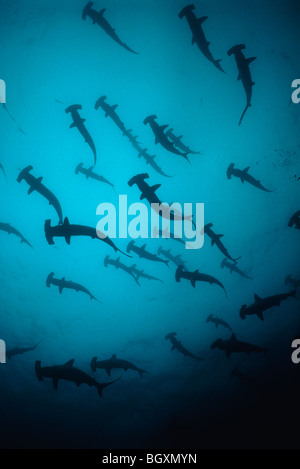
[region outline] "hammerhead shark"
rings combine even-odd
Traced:
[[[245,181],[259,189],[264,191],[267,192],[271,192],[273,191],[267,189],[261,184],[259,180],[256,179],[248,173],[250,167],[247,167],[243,170],[239,170],[241,169],[234,168],[234,163],[231,163],[227,170],[227,177],[229,180],[233,176],[239,178],[240,178],[241,182],[244,184]]]
[[[133,265],[131,268],[132,273],[136,276],[138,282],[139,278],[144,278],[148,280],[152,280],[162,282],[160,283],[164,283],[162,280],[156,277],[146,273],[144,270],[140,270],[135,266],[137,265]]]
[[[247,307],[247,305],[243,305],[240,310],[240,315],[241,319],[245,319],[247,315],[256,315],[263,321],[264,319],[263,312],[275,306],[280,306],[280,303],[290,297],[296,297],[296,289],[288,293],[270,296],[271,297],[261,298],[256,294],[254,295],[255,303]]]
[[[88,289],[87,289],[83,286],[77,283],[70,281],[65,280],[65,277],[61,278],[63,279],[58,279],[54,278],[54,272],[51,272],[48,276],[46,282],[46,286],[50,288],[51,285],[54,285],[58,287],[60,295],[62,293],[64,289],[69,289],[74,290],[77,292],[81,292],[87,294],[93,301],[93,299],[99,302],[99,300],[90,293]]]
[[[268,349],[264,347],[260,347],[249,343],[240,341],[236,337],[234,333],[229,340],[218,339],[211,344],[211,349],[219,348],[221,350],[225,351],[227,359],[233,353],[244,353],[248,354],[253,353],[263,353],[267,355]]]
[[[185,356],[192,358],[198,361],[202,361],[202,358],[199,357],[190,352],[182,345],[181,341],[178,341],[175,336],[178,334],[175,332],[173,332],[168,334],[165,337],[166,340],[170,340],[172,344],[172,347],[171,351],[175,350],[176,349],[177,350]]]
[[[141,377],[146,371],[137,367],[137,366],[126,360],[120,359],[116,357],[116,354],[113,354],[110,359],[106,360],[97,361],[97,357],[93,357],[91,361],[91,368],[93,372],[96,372],[96,369],[103,369],[107,371],[108,376],[111,376],[111,370],[114,369],[132,370],[137,371]]]
[[[174,233],[172,233],[166,228],[162,230],[163,229],[157,229],[159,228],[155,226],[153,229],[152,233],[152,237],[155,238],[161,237],[163,238],[172,239],[180,243],[181,244],[185,245],[187,243],[181,238],[175,237]]]
[[[86,176],[86,180],[90,178],[109,185],[112,187],[115,192],[116,192],[113,184],[102,176],[100,175],[99,175],[93,171],[93,166],[89,168],[85,168],[83,167],[83,163],[81,163],[76,167],[75,172],[75,174],[77,174],[81,173]]]
[[[2,164],[0,162],[0,168],[3,173],[4,176],[7,181],[7,178],[6,173]]]
[[[233,378],[234,377],[235,377],[240,380],[241,383],[247,382],[249,383],[256,384],[256,381],[251,377],[245,373],[240,371],[238,367],[235,367],[232,371],[230,376]]]
[[[9,234],[13,234],[19,238],[20,238],[22,244],[23,243],[24,243],[31,247],[33,250],[33,247],[19,231],[8,223],[6,223],[0,222],[0,231],[3,231]]]
[[[181,279],[186,279],[190,281],[193,288],[195,288],[196,281],[206,282],[211,284],[215,284],[221,287],[224,290],[226,297],[227,295],[226,291],[222,283],[214,277],[206,274],[200,273],[198,269],[196,271],[192,272],[184,270],[183,266],[179,266],[176,271],[175,276],[175,278],[176,282],[180,282]]]
[[[178,267],[178,266],[182,265],[183,267],[185,264],[185,260],[184,262],[180,255],[175,256],[172,254],[170,249],[166,250],[165,250],[160,246],[157,253],[159,257],[161,255],[165,257]]]
[[[256,84],[252,80],[251,74],[249,66],[257,57],[245,58],[245,57],[242,51],[246,48],[245,44],[241,44],[233,47],[228,51],[228,56],[234,55],[236,61],[239,74],[238,76],[238,80],[242,80],[242,83],[246,93],[247,103],[245,108],[240,118],[239,125],[241,125],[243,119],[249,107],[251,106],[252,92],[253,85]]]
[[[135,268],[135,264],[131,267],[126,266],[126,265],[121,262],[120,261],[120,257],[116,258],[118,259],[113,259],[111,258],[107,255],[104,260],[104,266],[107,267],[110,265],[114,266],[118,271],[118,269],[122,270],[132,277],[134,279],[138,286],[140,286],[140,285],[137,278],[133,272],[132,269]]]
[[[293,286],[295,289],[300,288],[300,280],[293,279],[291,276],[292,275],[288,275],[285,280],[285,284],[289,284],[293,285]]]
[[[295,226],[295,228],[300,230],[300,210],[299,210],[292,216],[288,224],[289,227],[291,227]]]
[[[130,241],[127,247],[127,253],[129,253],[132,251],[138,255],[138,257],[146,259],[151,261],[164,263],[168,266],[169,261],[168,260],[164,260],[158,257],[157,255],[153,254],[146,250],[146,244],[140,247],[136,245],[134,240],[133,240],[131,241]]]
[[[41,341],[31,347],[19,347],[17,346],[12,349],[8,350],[6,350],[6,356],[10,361],[12,357],[17,355],[21,355],[27,352],[29,352],[35,350],[41,342]]]
[[[28,195],[35,191],[42,195],[49,203],[49,205],[52,205],[56,212],[59,218],[59,224],[63,224],[63,218],[61,206],[58,200],[52,192],[42,184],[43,177],[36,178],[30,173],[33,167],[29,165],[21,171],[17,179],[19,183],[24,179],[29,186]]]
[[[236,263],[233,264],[227,261],[226,257],[222,262],[221,265],[222,270],[225,266],[228,270],[229,268],[230,273],[234,272],[238,274],[242,277],[244,278],[253,280],[252,278],[239,269]]]
[[[58,380],[64,380],[74,382],[78,387],[82,384],[86,384],[91,387],[92,386],[96,386],[99,396],[102,397],[103,389],[108,386],[114,383],[120,379],[120,377],[113,381],[105,383],[100,383],[90,376],[81,370],[73,366],[74,362],[74,359],[67,361],[64,365],[57,365],[53,366],[41,367],[41,361],[39,360],[35,362],[35,369],[36,375],[39,381],[43,381],[45,377],[52,379],[53,386],[56,391],[58,388]]]
[[[202,53],[216,68],[225,73],[223,69],[220,64],[221,59],[215,60],[212,55],[209,49],[210,42],[208,42],[206,38],[202,28],[202,23],[209,17],[205,16],[197,18],[193,12],[195,9],[195,5],[191,4],[182,9],[179,15],[180,20],[184,17],[186,17],[188,23],[193,36],[192,39],[192,44],[196,43]]]
[[[109,105],[106,101],[107,97],[102,95],[97,101],[95,105],[96,111],[100,106],[105,113],[105,117],[110,117],[117,126],[122,132],[123,136],[126,136],[134,149],[138,152],[138,157],[143,159],[157,172],[162,175],[166,177],[170,177],[160,168],[154,160],[157,155],[149,155],[148,150],[142,148],[142,147],[137,140],[137,137],[132,135],[132,130],[126,128],[123,122],[115,111],[118,105]]]
[[[149,124],[152,130],[155,137],[155,144],[159,144],[158,143],[171,153],[181,156],[187,160],[189,162],[188,158],[187,153],[183,153],[181,152],[177,149],[172,141],[168,139],[168,138],[164,132],[167,127],[169,127],[169,125],[164,125],[160,126],[156,121],[157,117],[156,115],[151,115],[146,118],[145,118],[143,122],[145,125]]]
[[[189,220],[193,225],[196,229],[193,219],[192,221],[192,215],[185,216],[181,213],[175,213],[167,206],[162,204],[156,193],[156,191],[161,187],[161,183],[153,186],[149,186],[145,180],[149,178],[149,174],[143,173],[132,177],[128,182],[128,184],[131,188],[135,183],[141,192],[140,200],[146,199],[150,205],[153,204],[159,204],[160,206],[159,216],[160,216],[169,220]],[[153,208],[155,211],[155,206]]]
[[[51,226],[51,220],[49,219],[45,221],[45,227],[44,225],[46,239],[49,245],[54,245],[53,237],[64,237],[67,244],[70,245],[71,237],[76,236],[82,236],[89,237],[93,239],[98,239],[104,242],[114,249],[115,252],[120,252],[126,256],[131,257],[116,247],[116,246],[110,238],[95,228],[82,225],[71,224],[66,216],[62,225]]]
[[[90,147],[93,153],[94,157],[94,166],[96,165],[97,159],[97,155],[95,145],[91,136],[87,130],[84,124],[85,120],[87,119],[84,119],[80,116],[78,111],[82,109],[82,106],[78,104],[74,104],[66,108],[65,111],[67,113],[71,113],[72,118],[74,122],[70,125],[70,129],[76,127],[84,139],[85,141]]]
[[[138,54],[125,43],[123,43],[107,20],[103,16],[107,8],[102,9],[98,12],[92,9],[93,2],[88,2],[86,6],[84,7],[82,15],[82,19],[85,21],[87,16],[91,18],[94,24],[98,24],[105,32],[107,34],[117,43],[128,51],[133,53]]]
[[[192,150],[182,142],[183,135],[182,137],[182,135],[178,137],[178,136],[175,135],[172,128],[169,128],[166,133],[166,136],[174,143],[176,147],[183,151],[183,153],[188,154],[201,154],[201,152],[194,151]]]
[[[206,225],[204,227],[204,233],[208,235],[210,237],[212,247],[215,243],[218,248],[227,258],[236,263],[236,261],[241,257],[234,259],[229,255],[228,251],[225,247],[220,239],[220,238],[224,236],[223,234],[215,234],[211,228],[214,224],[210,223]]]
[[[215,324],[216,328],[218,328],[218,326],[222,326],[232,331],[232,330],[228,323],[222,319],[217,317],[212,314],[211,314],[207,317],[206,322],[208,323],[210,322]]]

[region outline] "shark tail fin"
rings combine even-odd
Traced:
[[[239,122],[239,126],[240,126],[246,113],[248,109],[251,105],[252,104],[247,104],[242,114]]]
[[[95,372],[96,372],[96,367],[97,357],[93,357],[90,364],[91,368],[92,371]]]
[[[113,381],[106,383],[96,383],[97,388],[99,396],[102,397],[103,389],[108,386],[116,382],[120,379],[121,379],[121,375],[120,377]]]
[[[41,361],[39,360],[38,359],[35,363],[35,369],[36,375],[39,381],[43,381],[43,378],[41,370]]]

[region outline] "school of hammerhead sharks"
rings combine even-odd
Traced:
[[[50,219],[46,220],[44,226],[45,236],[49,245],[53,245],[55,238],[62,237],[69,246],[72,237],[77,236],[88,237],[106,243],[115,253],[120,252],[122,256],[131,257],[130,252],[140,258],[166,264],[173,263],[176,268],[175,279],[177,283],[184,279],[189,281],[194,289],[197,282],[204,282],[221,287],[227,296],[225,288],[219,280],[210,275],[197,271],[191,272],[186,269],[184,260],[179,255],[175,255],[168,249],[159,248],[157,254],[147,251],[146,245],[140,246],[133,240],[129,242],[126,253],[120,250],[108,236],[99,236],[96,228],[70,223],[68,218],[63,216],[61,206],[57,198],[43,183],[43,177],[33,175],[33,166],[28,166],[19,173],[17,180],[20,184],[24,182],[29,186],[28,193],[37,192],[48,201],[58,215],[58,225],[52,225]],[[62,365],[41,366],[41,361],[35,361],[35,370],[38,380],[51,379],[57,391],[59,379],[70,381],[78,385],[85,384],[96,387],[101,397],[104,388],[118,381],[121,377],[109,382],[101,383],[89,374],[75,367],[73,359]],[[116,111],[117,105],[108,104],[106,96],[102,96],[95,102],[95,110],[102,109],[106,117],[111,119],[143,160],[155,171],[162,176],[169,177],[155,161],[155,156],[149,154],[147,149],[143,148],[131,129],[127,129]],[[150,126],[156,144],[160,144],[165,150],[184,158],[189,162],[189,154],[198,153],[189,148],[182,140],[182,136],[177,136],[169,125],[159,125],[156,115],[150,115],[144,119],[144,124]],[[97,152],[94,142],[85,125],[85,120],[80,113],[82,106],[74,103],[64,110],[72,118],[71,129],[76,128],[90,148],[93,154],[93,165],[85,168],[82,162],[76,168],[75,173],[111,186],[115,190],[111,182],[94,171],[97,161]],[[219,60],[214,59],[203,29],[203,24],[208,18],[204,16],[199,18],[194,14],[195,6],[191,4],[182,9],[178,15],[180,19],[185,18],[192,35],[192,44],[196,44],[204,57],[221,72],[225,73]],[[300,286],[300,280],[294,279],[289,274],[284,282],[292,288],[290,292],[262,298],[255,294],[253,305],[242,305],[239,317],[243,320],[250,315],[256,315],[260,320],[264,320],[264,312],[275,306],[280,306],[281,302],[295,296]],[[246,48],[244,44],[238,44],[228,49],[228,56],[234,57],[238,71],[238,79],[242,83],[246,96],[246,105],[237,124],[241,125],[247,111],[251,105],[253,83],[250,66],[256,57],[246,58],[243,52]],[[267,348],[238,340],[227,322],[211,313],[206,321],[229,329],[232,334],[229,340],[218,339],[211,344],[211,349],[219,349],[225,352],[227,358],[236,353],[267,353]],[[83,9],[82,18],[96,24],[120,46],[130,53],[138,54],[121,40],[105,16],[106,8],[99,11],[93,10],[93,2],[89,2]],[[219,249],[224,257],[221,267],[246,279],[252,279],[240,269],[237,264],[238,259],[232,258],[221,239],[223,235],[215,233],[212,229],[213,224],[204,225],[203,232],[211,239],[211,245]],[[93,373],[98,369],[105,370],[110,378],[112,369],[132,370],[137,371],[141,377],[145,371],[129,361],[119,358],[114,354],[110,359],[97,361],[97,357],[92,358],[90,366]],[[105,267],[112,266],[123,271],[133,278],[134,282],[139,286],[142,279],[162,281],[137,268],[136,264],[130,266],[124,261],[106,255],[104,259]],[[136,185],[141,193],[140,199],[146,199],[149,204],[161,202],[156,193],[161,184],[150,186],[147,182],[149,175],[145,173],[133,176],[128,183],[129,187]],[[65,288],[86,294],[93,300],[97,300],[87,288],[80,284],[62,278],[58,279],[52,271],[46,279],[46,287],[56,286],[61,294]],[[249,173],[250,168],[238,169],[232,162],[227,170],[227,179],[238,178],[242,184],[247,183],[262,191],[271,192]],[[171,341],[172,348],[187,357],[200,361],[202,359],[191,352],[176,338],[177,334],[171,331],[164,338]],[[7,223],[0,222],[0,230],[18,237],[22,243],[32,246],[19,230]],[[39,344],[32,347],[16,347],[6,352],[7,359],[34,350]],[[300,230],[300,210],[291,216],[287,226]],[[184,243],[182,239],[158,229],[156,235],[168,237],[173,241]],[[242,381],[250,378],[236,367],[231,374]],[[0,163],[0,167],[6,179],[5,168]],[[9,113],[4,103],[3,108]]]

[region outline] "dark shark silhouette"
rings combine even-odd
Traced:
[[[204,56],[219,70],[225,73],[223,69],[220,64],[221,59],[215,60],[212,55],[209,49],[210,42],[208,42],[206,38],[202,28],[202,23],[209,17],[205,16],[198,19],[193,12],[195,9],[195,5],[191,4],[182,9],[178,16],[181,20],[184,16],[188,23],[193,36],[192,39],[192,44],[196,43],[198,47]]]
[[[33,247],[21,233],[15,228],[8,223],[6,223],[0,222],[0,231],[3,231],[9,234],[13,234],[19,238],[20,238],[22,244],[23,243],[24,243],[31,247],[33,250]]]
[[[261,184],[259,180],[256,179],[248,173],[250,167],[247,167],[243,170],[239,170],[241,169],[234,168],[234,163],[231,163],[227,170],[227,177],[229,180],[233,176],[239,178],[240,178],[241,182],[244,184],[245,181],[259,189],[264,191],[267,192],[271,192],[273,191],[267,189]]]
[[[196,271],[192,272],[184,270],[183,266],[179,266],[176,271],[175,276],[175,278],[176,282],[180,282],[181,279],[185,279],[190,281],[194,289],[195,287],[196,281],[206,282],[211,284],[215,284],[221,287],[224,290],[226,297],[227,295],[225,288],[221,282],[214,277],[206,274],[200,273],[198,269]]]
[[[110,117],[117,126],[121,131],[123,135],[127,137],[132,146],[137,152],[139,158],[143,158],[147,164],[148,164],[157,172],[162,175],[166,177],[170,177],[160,168],[154,160],[157,155],[150,155],[147,149],[143,149],[137,140],[137,137],[132,135],[132,130],[127,130],[123,122],[115,111],[118,105],[111,105],[104,101],[108,98],[105,96],[101,96],[97,101],[95,105],[96,111],[100,106],[105,113],[105,117]]]
[[[35,369],[36,375],[39,381],[43,381],[45,377],[52,379],[54,389],[57,390],[59,380],[64,380],[74,382],[78,387],[82,384],[86,384],[91,387],[92,386],[96,387],[98,392],[99,396],[102,397],[103,389],[108,386],[114,383],[120,379],[120,377],[113,381],[106,383],[100,383],[90,376],[81,370],[73,366],[74,362],[74,358],[63,365],[57,365],[53,366],[41,367],[41,361],[35,361]]]
[[[143,271],[145,270],[139,270],[134,264],[131,268],[132,273],[136,276],[137,280],[139,280],[139,278],[144,278],[148,280],[152,280],[162,282],[160,283],[164,283],[162,280],[145,272]]]
[[[87,16],[91,18],[94,24],[98,24],[105,32],[107,34],[117,43],[131,53],[138,54],[125,43],[123,43],[114,30],[108,22],[103,16],[106,10],[106,7],[98,12],[92,9],[93,2],[88,2],[83,11],[82,15],[82,19],[85,20]]]
[[[130,241],[127,247],[127,253],[129,253],[132,251],[138,255],[138,257],[146,259],[154,262],[158,262],[166,264],[168,266],[169,261],[168,260],[164,260],[158,257],[157,255],[153,254],[146,250],[146,244],[140,247],[136,245],[134,240]]]
[[[0,170],[2,171],[5,178],[7,181],[7,178],[5,170],[2,164],[0,162]]]
[[[61,206],[58,200],[52,192],[42,184],[43,177],[36,178],[30,173],[33,168],[32,166],[28,166],[22,170],[19,175],[17,179],[19,183],[23,180],[30,186],[28,190],[28,195],[35,191],[44,197],[55,210],[59,218],[59,223],[62,224],[63,222],[63,218]]]
[[[234,259],[229,255],[228,251],[225,247],[220,239],[220,238],[224,236],[223,234],[215,234],[211,228],[214,224],[210,223],[204,226],[204,233],[208,235],[210,237],[212,246],[215,244],[222,253],[229,259],[234,262],[241,258],[239,257],[235,259]]]
[[[226,357],[229,358],[231,354],[236,353],[244,353],[248,354],[255,353],[262,353],[267,354],[268,348],[264,347],[260,347],[249,343],[240,341],[236,337],[234,333],[229,340],[218,339],[212,343],[211,348],[212,349],[218,348],[226,353]]]
[[[178,341],[175,336],[178,334],[175,332],[173,332],[168,334],[165,337],[166,340],[170,340],[172,344],[172,347],[171,351],[175,350],[176,349],[177,350],[185,356],[192,358],[198,361],[202,361],[202,358],[199,357],[190,352],[182,345],[181,341]]]
[[[155,144],[159,144],[158,143],[162,146],[168,151],[174,154],[181,156],[187,160],[189,162],[188,158],[187,153],[183,153],[181,152],[177,149],[172,141],[168,139],[168,138],[164,132],[167,127],[169,127],[169,125],[164,125],[160,126],[156,121],[157,117],[156,115],[151,115],[146,118],[145,118],[143,122],[145,125],[149,124],[152,130],[155,137]]]
[[[294,279],[290,276],[292,275],[288,275],[285,280],[285,284],[288,285],[286,284],[291,284],[295,289],[300,288],[300,280]]]
[[[210,322],[215,324],[216,328],[218,328],[218,326],[222,326],[232,331],[231,327],[230,326],[227,322],[222,319],[217,317],[212,314],[211,314],[207,317],[206,322],[208,323]]]
[[[182,142],[182,140],[183,136],[176,136],[173,131],[174,129],[171,128],[167,130],[166,135],[175,145],[178,148],[184,153],[187,154],[201,154],[201,152],[194,151],[192,150]]]
[[[162,256],[161,255],[165,257],[178,267],[178,266],[182,265],[184,268],[185,262],[181,257],[180,255],[175,256],[172,254],[170,249],[166,250],[165,250],[160,246],[158,249],[158,253],[157,251],[158,256]]]
[[[289,227],[295,227],[296,229],[300,230],[300,210],[299,210],[292,216],[288,224]]]
[[[82,236],[89,237],[93,239],[98,239],[104,242],[114,249],[115,252],[120,252],[126,256],[131,257],[116,247],[116,246],[109,237],[95,228],[87,226],[74,224],[71,224],[66,216],[63,225],[51,226],[51,220],[46,220],[44,229],[46,238],[49,245],[54,245],[53,237],[63,237],[68,245],[70,245],[71,237],[76,236]]]
[[[242,383],[243,383],[247,382],[252,384],[256,384],[256,381],[246,373],[240,371],[238,367],[235,367],[232,371],[230,376],[233,378],[234,377],[236,377]]]
[[[234,272],[244,278],[254,280],[238,268],[237,264],[235,263],[231,264],[233,263],[228,262],[226,258],[222,261],[221,266],[221,268],[227,267],[226,268],[230,271],[231,275],[233,271]]]
[[[62,293],[64,289],[69,289],[74,290],[77,292],[81,292],[87,294],[93,301],[93,299],[99,302],[99,300],[90,293],[90,291],[83,286],[77,283],[70,281],[65,280],[65,277],[61,278],[63,279],[58,279],[54,278],[54,272],[51,272],[48,276],[46,282],[46,286],[50,288],[51,285],[54,285],[58,287],[60,295]]]
[[[131,187],[136,184],[141,192],[140,200],[146,199],[150,205],[153,204],[157,204],[162,205],[162,203],[156,194],[156,190],[160,188],[162,184],[158,184],[153,186],[149,186],[145,180],[149,178],[149,176],[147,173],[143,173],[137,175],[133,177],[128,181],[128,185]],[[165,206],[162,206],[162,211],[159,212],[159,216],[173,221],[176,220],[189,220],[193,225],[196,228],[195,224],[192,219],[192,215],[187,216],[177,213],[175,213]]]
[[[7,103],[2,103],[0,99],[0,104],[2,104],[2,107],[6,112],[12,121],[18,126],[18,130],[24,135],[26,135],[26,134],[23,129],[19,126],[18,125],[16,120],[9,110],[6,104]]]
[[[83,167],[83,163],[81,163],[76,167],[75,172],[75,174],[77,174],[81,173],[86,176],[87,180],[88,179],[90,178],[106,184],[111,186],[115,192],[116,192],[113,184],[102,176],[100,175],[99,175],[93,171],[93,166],[89,168],[85,168]]]
[[[238,80],[242,80],[243,86],[245,90],[247,101],[246,106],[240,118],[239,125],[241,125],[243,119],[249,107],[251,106],[252,92],[253,85],[256,84],[252,80],[249,64],[254,61],[257,57],[246,58],[242,52],[246,47],[244,44],[240,44],[233,47],[228,51],[228,56],[234,55],[237,65],[239,74],[238,76]]]
[[[245,319],[247,315],[256,315],[263,321],[264,319],[263,312],[275,306],[280,306],[280,303],[290,297],[295,297],[296,293],[296,289],[286,294],[282,294],[270,296],[271,297],[261,298],[256,294],[254,295],[255,303],[249,306],[243,305],[240,310],[240,315],[241,319]]]
[[[178,242],[181,244],[185,245],[187,243],[181,238],[175,237],[174,233],[172,233],[166,228],[162,230],[163,229],[158,229],[158,227],[154,227],[153,230],[152,234],[153,238],[157,238],[160,237],[168,239],[173,239],[173,240]]]
[[[135,267],[135,263],[132,267],[129,267],[124,264],[120,262],[120,257],[119,257],[116,259],[112,259],[107,255],[104,260],[104,266],[107,267],[110,265],[114,266],[118,271],[118,269],[122,270],[132,277],[134,279],[138,286],[140,286],[140,285],[137,278],[132,269]]]
[[[144,372],[147,372],[144,370],[139,368],[130,362],[126,360],[120,359],[116,357],[116,354],[113,354],[111,358],[107,360],[97,361],[97,357],[93,357],[91,361],[91,368],[93,372],[96,372],[96,369],[101,369],[106,370],[108,376],[111,376],[111,370],[114,369],[122,369],[126,371],[129,370],[137,371],[139,374],[141,378]]]
[[[28,352],[35,350],[41,342],[41,341],[31,347],[19,347],[17,346],[12,349],[8,350],[6,350],[6,356],[10,361],[12,357],[17,355],[21,355]]]
[[[74,104],[66,108],[65,111],[67,113],[71,113],[72,118],[74,122],[70,125],[70,129],[76,127],[84,139],[85,141],[90,147],[93,153],[94,157],[94,166],[96,165],[97,159],[97,154],[95,145],[91,136],[87,130],[84,124],[86,120],[84,119],[80,116],[78,111],[82,109],[82,106],[78,104]]]

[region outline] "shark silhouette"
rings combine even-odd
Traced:
[[[180,282],[181,279],[185,279],[190,281],[193,288],[195,288],[195,285],[197,281],[206,282],[211,284],[215,284],[219,286],[224,290],[226,296],[227,298],[227,294],[225,288],[221,282],[214,277],[206,274],[200,273],[198,269],[196,271],[192,272],[184,270],[183,266],[179,266],[176,271],[175,276],[175,278],[176,282]]]
[[[15,228],[8,223],[6,223],[0,222],[0,231],[3,231],[9,234],[13,234],[19,238],[20,238],[22,244],[23,243],[24,243],[31,247],[33,250],[33,247],[21,233]]]
[[[255,300],[254,304],[249,306],[243,305],[240,310],[240,315],[241,319],[245,319],[247,315],[257,315],[262,321],[264,320],[263,313],[274,306],[280,306],[281,302],[291,297],[296,297],[296,289],[286,294],[282,294],[270,296],[271,297],[262,298],[255,294],[254,296]]]
[[[234,272],[244,278],[254,280],[246,274],[241,270],[238,267],[236,263],[231,264],[233,263],[228,262],[227,258],[226,258],[222,261],[221,266],[222,270],[225,266],[230,272],[230,273]]]
[[[84,168],[83,163],[81,163],[76,167],[75,172],[75,174],[79,174],[80,173],[86,176],[86,180],[90,178],[95,180],[106,184],[111,186],[115,192],[116,192],[113,184],[102,176],[99,175],[93,171],[93,166],[89,168]]]
[[[231,327],[230,326],[227,322],[222,319],[217,317],[212,314],[211,314],[207,317],[206,322],[208,323],[210,322],[215,324],[216,328],[218,328],[218,326],[222,326],[232,331]]]
[[[107,360],[97,361],[97,357],[93,357],[91,361],[91,368],[93,372],[96,372],[96,369],[101,369],[106,370],[108,376],[111,376],[111,370],[114,369],[122,369],[126,371],[129,370],[137,371],[141,377],[146,371],[137,367],[137,366],[130,362],[126,360],[117,358],[116,354],[113,354],[110,359]]]
[[[175,336],[178,334],[175,332],[173,332],[168,334],[165,337],[166,340],[170,340],[172,344],[172,348],[171,351],[175,350],[176,349],[177,350],[185,356],[188,357],[192,358],[198,361],[202,361],[202,358],[199,357],[195,355],[189,351],[182,345],[181,341],[178,341]]]
[[[234,168],[234,164],[232,163],[231,163],[227,170],[227,177],[229,180],[233,176],[239,178],[240,178],[241,182],[244,184],[245,181],[257,188],[263,191],[267,192],[271,192],[273,191],[267,189],[261,184],[259,180],[256,179],[248,173],[250,167],[246,167],[244,170],[240,170],[236,168]]]
[[[267,354],[268,350],[266,347],[261,347],[245,342],[239,341],[236,337],[234,333],[229,340],[218,339],[212,343],[211,348],[212,349],[218,348],[226,353],[226,357],[229,358],[231,354],[236,353],[244,353],[248,354],[255,353],[262,353]]]
[[[95,145],[91,136],[87,130],[84,124],[85,120],[80,116],[78,111],[82,109],[82,106],[78,104],[74,104],[66,108],[65,111],[67,113],[71,113],[72,118],[74,122],[70,125],[70,129],[76,127],[84,139],[87,144],[88,144],[92,151],[94,156],[94,166],[96,165],[97,159],[97,154]]]
[[[93,301],[93,299],[99,302],[99,300],[91,294],[89,290],[83,286],[77,283],[70,281],[65,280],[65,277],[61,278],[63,279],[58,279],[54,278],[54,272],[51,272],[48,276],[46,282],[46,286],[50,288],[51,285],[54,285],[58,287],[60,295],[62,293],[64,289],[69,289],[73,290],[77,292],[81,292],[87,294]]]

